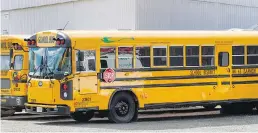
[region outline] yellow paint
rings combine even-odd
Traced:
[[[189,84],[189,86],[165,87],[139,88],[131,88],[138,100],[140,108],[143,108],[145,104],[165,103],[198,102],[235,99],[258,99],[258,84],[237,84],[233,86],[232,82],[239,81],[243,81],[258,80],[258,77],[242,77],[240,78],[232,77],[233,71],[231,63],[232,63],[232,59],[230,57],[230,65],[226,67],[222,67],[218,66],[218,52],[228,52],[232,56],[232,45],[242,44],[243,45],[258,45],[258,32],[248,31],[235,32],[229,31],[48,31],[48,35],[55,35],[59,32],[62,32],[71,38],[72,54],[72,74],[67,77],[73,81],[73,100],[62,100],[60,97],[60,84],[56,79],[51,88],[49,79],[32,79],[28,91],[28,100],[29,104],[26,106],[40,106],[43,104],[52,106],[59,105],[66,105],[70,107],[72,112],[74,112],[76,108],[99,107],[100,110],[104,110],[108,109],[108,105],[111,97],[115,90],[112,86],[148,85],[159,84]],[[201,52],[201,46],[215,46],[215,65],[218,69],[209,71],[205,70],[194,71],[188,70],[147,71],[141,72],[116,72],[116,78],[133,78],[164,77],[164,79],[158,80],[143,80],[121,81],[116,81],[112,83],[105,83],[101,82],[97,79],[97,75],[100,71],[100,47],[116,47],[116,55],[118,55],[118,46],[132,46],[134,50],[138,46],[151,46],[151,57],[153,56],[152,47],[157,46],[163,46],[167,47],[167,56],[169,55],[169,46],[183,46],[184,51],[189,45],[200,46],[199,52]],[[96,50],[96,72],[85,73],[85,72],[78,73],[76,70],[75,54],[76,50]],[[165,77],[174,76],[193,76],[192,73],[202,76],[210,76],[229,75],[229,77],[209,78],[179,79],[165,79]],[[111,37],[112,40],[118,40],[122,38],[135,38],[107,43],[100,41],[105,37]],[[151,68],[169,68],[169,58],[167,57],[167,66],[157,67],[153,66],[153,58],[151,58]],[[208,82],[216,83],[216,85],[201,85],[191,86],[191,84],[198,83],[206,83]],[[43,82],[43,87],[38,87],[38,80]],[[184,68],[186,65],[186,54],[184,53]],[[83,103],[84,98],[92,100]],[[99,87],[107,87],[111,86],[109,89],[102,89]],[[222,84],[222,82],[229,82],[229,84]],[[199,57],[199,63],[202,64],[202,61]],[[258,74],[257,68],[255,68],[256,72],[254,73]],[[118,66],[118,62],[116,62],[116,66]],[[45,45],[50,46],[50,44]]]

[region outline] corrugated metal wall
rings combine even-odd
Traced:
[[[1,0],[2,6],[1,5],[1,10],[5,10],[3,11],[10,10],[14,10],[26,8],[33,7],[35,7],[49,5],[57,4],[62,3],[76,1],[80,1],[78,0]]]
[[[217,30],[232,28],[248,28],[248,27],[258,23],[258,0],[137,0],[137,12],[136,16],[137,20],[136,24],[137,29],[143,30],[147,30],[151,29],[156,30]]]
[[[118,29],[128,29],[151,30],[213,30],[233,28],[245,28],[258,23],[258,0],[2,0],[1,23],[2,28],[0,33],[19,34],[31,34],[43,30],[63,28],[67,21],[70,21],[66,28],[67,29],[95,30]]]
[[[70,22],[65,29],[95,30],[116,29],[135,29],[135,0],[78,0],[80,1],[75,1],[45,6],[41,6],[34,8],[28,8],[13,10],[6,10],[1,12],[2,18],[2,28],[1,32],[3,33],[6,31],[10,34],[31,34],[42,30],[46,30],[63,28],[68,21]]]

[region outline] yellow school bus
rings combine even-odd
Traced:
[[[28,45],[29,49],[29,58],[30,68],[28,84],[28,103],[25,104],[27,112],[34,113],[64,115],[71,115],[76,121],[83,122],[89,121],[94,116],[107,117],[112,121],[118,123],[125,123],[137,120],[138,114],[138,110],[143,109],[168,108],[184,106],[202,106],[209,107],[218,105],[222,105],[221,113],[248,113],[257,106],[258,98],[258,31],[73,31],[55,30],[53,31],[45,31],[39,32],[29,38],[28,41],[35,41],[35,45]]]
[[[29,66],[28,61],[28,51],[27,42],[23,41],[25,40],[23,39],[28,37],[28,35],[1,35],[1,116],[7,116],[12,115],[16,112],[21,112],[24,108],[24,104],[27,100],[27,89],[26,85],[27,81],[28,67]]]

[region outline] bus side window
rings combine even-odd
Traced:
[[[245,53],[244,55],[245,47],[243,46],[232,46],[232,53],[233,51],[232,58],[232,64],[235,65],[244,65],[245,63]]]
[[[229,53],[227,52],[220,52],[219,55],[219,66],[224,67],[230,66],[229,65]]]
[[[203,46],[201,47],[202,49],[202,66],[213,66],[215,65],[214,50],[214,46]]]
[[[86,50],[84,51],[77,51],[76,56],[76,64],[77,68],[76,66],[77,69],[75,70],[80,71],[88,72],[91,71],[96,71],[96,63],[95,59],[96,61],[95,57],[96,58],[95,54],[95,50]]]
[[[156,66],[166,66],[167,64],[167,47],[165,46],[157,46],[153,47],[153,65]]]
[[[150,47],[148,46],[144,46],[142,47],[136,47],[135,51],[136,59],[136,65],[135,63],[136,68],[149,68],[150,66]]]
[[[133,68],[133,47],[118,47],[118,68],[124,69],[129,68]]]
[[[199,66],[199,46],[186,46],[186,66]]]
[[[101,69],[106,68],[113,68],[114,70],[116,63],[116,48],[114,47],[101,47],[100,50],[100,55],[101,57],[100,56],[101,63],[100,61],[101,65]]]
[[[170,59],[170,66],[172,67],[179,66],[183,66],[184,64],[183,65],[184,60],[183,55],[183,46],[171,46],[169,47],[170,49],[169,57]]]
[[[101,68],[108,68],[108,65],[106,60],[101,60]]]
[[[258,65],[258,46],[247,46],[247,64],[250,65]]]

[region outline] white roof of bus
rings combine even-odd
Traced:
[[[64,30],[65,31],[60,31],[67,34],[72,37],[101,37],[105,36],[112,37],[118,37],[122,36],[126,37],[133,37],[131,36],[138,37],[148,36],[153,37],[169,37],[174,36],[172,37],[183,36],[181,37],[186,36],[196,37],[200,36],[205,37],[205,36],[209,37],[214,36],[237,36],[241,37],[246,36],[257,36],[258,38],[258,31],[118,31],[114,30],[110,31],[88,31],[78,30],[74,31]]]

